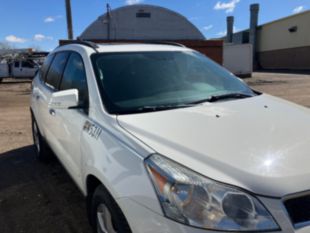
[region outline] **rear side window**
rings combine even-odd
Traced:
[[[62,81],[60,86],[60,90],[75,89],[79,90],[79,99],[80,105],[88,106],[88,94],[87,81],[86,74],[83,61],[81,56],[80,55],[76,53],[72,53],[68,61],[65,69],[63,75]]]
[[[61,79],[64,68],[66,64],[67,59],[69,54],[68,52],[61,52],[56,54],[54,59],[48,71],[46,79],[46,84],[50,87],[56,90],[58,89],[59,83]]]
[[[51,64],[51,62],[52,62],[55,55],[56,54],[51,54],[47,56],[45,60],[43,65],[42,66],[40,70],[40,76],[41,80],[43,80],[44,82],[46,74]]]

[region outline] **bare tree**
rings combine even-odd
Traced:
[[[0,42],[0,49],[4,50],[3,49],[9,50],[7,49],[12,49],[16,48],[12,45],[6,42]]]

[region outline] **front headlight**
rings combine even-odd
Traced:
[[[212,230],[235,231],[264,231],[277,230],[279,227],[267,210],[258,200],[249,194],[238,189],[212,180],[202,176],[160,155],[154,154],[145,161],[147,169],[150,175],[163,209],[165,216],[176,221],[192,226]]]

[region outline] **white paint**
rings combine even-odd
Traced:
[[[252,45],[250,44],[224,44],[223,53],[223,66],[231,72],[238,76],[239,75],[246,75],[250,74],[251,75],[253,71],[253,66]]]
[[[283,208],[281,199],[260,197],[260,194],[282,198],[286,195],[310,189],[309,155],[310,135],[310,110],[271,96],[265,95],[239,100],[210,103],[188,108],[150,113],[116,116],[107,114],[103,106],[89,56],[95,52],[91,48],[79,45],[68,45],[57,48],[56,52],[69,50],[78,52],[83,58],[86,70],[90,101],[89,114],[83,114],[78,110],[57,109],[55,115],[50,115],[48,105],[53,93],[37,76],[33,82],[33,90],[31,98],[31,108],[37,121],[40,131],[83,193],[87,195],[86,178],[90,175],[97,177],[106,187],[123,211],[133,231],[137,233],[179,232],[184,233],[213,233],[213,231],[203,230],[183,225],[164,217],[155,192],[144,165],[143,160],[153,153],[157,152],[199,173],[212,179],[242,188],[257,194],[257,196],[271,213],[282,229],[279,233],[305,233],[309,228],[294,230]],[[106,45],[99,48],[100,52],[143,51],[174,51],[187,49],[173,46],[149,45]],[[93,137],[82,128],[86,120],[102,130],[98,138]]]

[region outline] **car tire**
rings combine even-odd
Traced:
[[[118,205],[107,191],[101,184],[96,189],[92,197],[90,210],[91,224],[93,228],[93,233],[131,233],[129,225],[124,215]]]
[[[32,118],[32,132],[33,138],[36,154],[36,158],[41,161],[46,162],[51,158],[51,152],[47,144],[44,140],[39,130],[37,123],[33,117]]]

